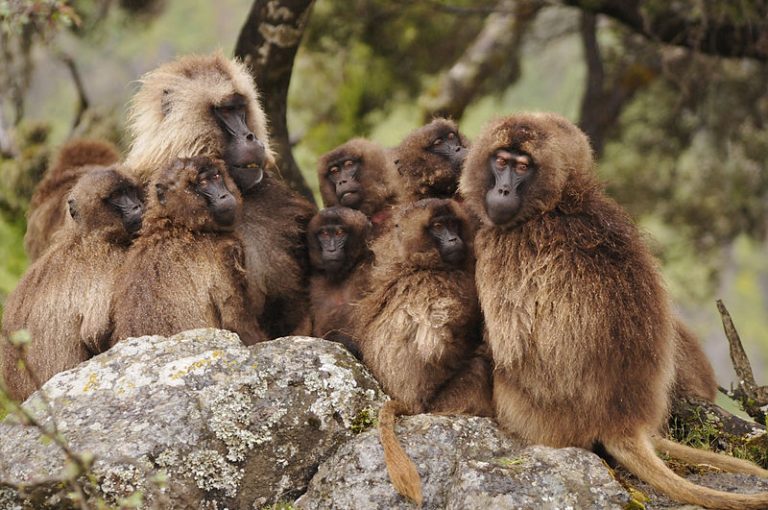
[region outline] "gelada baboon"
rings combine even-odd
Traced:
[[[632,473],[675,500],[715,508],[768,508],[768,494],[740,495],[721,492],[693,484],[674,473],[656,455],[655,448],[681,458],[706,458],[709,465],[764,476],[767,472],[748,462],[680,445],[656,435],[666,416],[671,385],[673,381],[676,337],[668,299],[653,259],[633,222],[622,208],[605,195],[594,173],[592,152],[586,136],[568,120],[553,114],[517,114],[491,123],[473,144],[461,177],[460,190],[467,205],[483,221],[475,240],[477,257],[476,282],[494,365],[494,401],[498,423],[507,431],[531,442],[557,447],[573,446],[591,448],[600,445]]]
[[[32,340],[26,351],[28,366],[34,377],[17,367],[17,350],[6,343],[3,348],[3,375],[11,397],[23,400],[56,373],[69,369],[103,351],[108,346],[112,327],[109,311],[109,303],[112,297],[117,269],[123,262],[132,237],[141,225],[143,208],[140,185],[115,168],[93,169],[81,177],[71,191],[67,201],[69,216],[64,226],[57,232],[49,249],[31,265],[15,289],[6,300],[3,318],[3,338],[20,329],[28,330]]]
[[[695,335],[678,319],[674,325],[677,338],[675,353],[675,375],[672,394],[674,398],[693,397],[714,403],[718,390],[718,386],[713,368]]]
[[[30,202],[27,217],[27,228],[24,239],[25,250],[30,261],[36,260],[50,244],[53,235],[64,223],[67,216],[66,197],[80,177],[94,167],[111,165],[119,161],[119,154],[114,144],[93,140],[77,139],[66,143],[61,147],[42,180],[36,187]]]
[[[312,322],[312,335],[341,342],[354,354],[360,358],[359,347],[353,339],[352,322],[351,318],[354,307],[368,287],[368,279],[373,258],[372,253],[368,246],[371,229],[370,221],[362,212],[345,207],[335,206],[320,210],[309,223],[308,232],[308,242],[310,262],[312,267],[309,290]]]
[[[324,205],[328,207],[338,205],[360,210],[371,220],[374,228],[373,236],[377,237],[386,230],[397,195],[396,188],[397,184],[395,170],[383,147],[376,143],[362,138],[356,138],[345,143],[320,157],[317,170],[320,190]]]
[[[456,192],[463,163],[466,157],[468,143],[465,137],[459,132],[458,127],[451,119],[437,118],[428,124],[413,131],[393,150],[394,163],[400,177],[398,189],[400,202],[407,203],[426,198],[453,198]]]
[[[235,331],[247,346],[265,339],[248,299],[242,243],[234,232],[241,206],[240,196],[222,161],[200,156],[194,158],[180,159],[166,166],[151,183],[147,209],[140,234],[129,251],[118,276],[112,310],[115,325],[112,344],[129,337],[152,335],[170,336],[188,329],[211,327]]]
[[[146,184],[157,170],[165,167],[177,157],[207,156],[224,160],[243,197],[243,214],[238,229],[243,240],[251,303],[263,310],[259,321],[271,337],[288,335],[302,324],[309,334],[307,283],[308,267],[305,239],[306,226],[316,209],[275,176],[274,159],[269,143],[267,124],[253,80],[243,64],[218,54],[204,56],[186,56],[155,69],[142,78],[141,87],[132,100],[129,127],[133,140],[126,162]]]
[[[402,207],[395,212],[393,228],[372,245],[376,260],[370,278],[370,292],[360,300],[356,317],[355,337],[360,339],[364,361],[385,390],[394,399],[382,408],[380,415],[380,433],[389,472],[395,486],[400,493],[418,502],[421,498],[419,476],[394,436],[392,426],[395,414],[420,413],[432,409],[432,401],[444,386],[465,367],[480,343],[480,317],[473,277],[472,233],[466,215],[455,201],[441,199],[425,199]],[[450,411],[450,402],[445,398],[442,411]]]

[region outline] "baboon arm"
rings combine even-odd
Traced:
[[[108,347],[113,327],[110,306],[111,284],[104,279],[97,282],[97,288],[89,289],[84,292],[81,313],[80,338],[87,350],[94,355],[105,351]]]
[[[403,308],[415,326],[413,341],[422,358],[426,360],[441,357],[446,338],[451,333],[445,330],[450,317],[450,301],[443,299],[437,299],[431,302],[425,299],[414,300]]]

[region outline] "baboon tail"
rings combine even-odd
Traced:
[[[639,478],[676,501],[724,510],[751,510],[768,509],[768,493],[746,494],[738,494],[719,491],[697,485],[676,474],[665,465],[655,453],[650,437],[642,433],[632,437],[621,438],[603,442],[606,450],[631,472]]]
[[[384,452],[384,457],[387,470],[393,485],[399,494],[413,501],[421,507],[423,500],[420,477],[415,465],[404,450],[397,438],[394,429],[394,423],[397,415],[408,414],[409,410],[401,401],[391,400],[384,403],[379,412],[379,429],[380,439]]]
[[[706,464],[728,472],[743,473],[768,478],[768,470],[762,468],[748,461],[732,457],[727,455],[699,449],[686,446],[664,438],[652,436],[651,440],[656,451],[666,454],[676,459],[693,464]]]

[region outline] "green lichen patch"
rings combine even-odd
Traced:
[[[505,468],[511,468],[523,465],[530,459],[525,456],[511,458],[509,457],[505,457],[493,458],[492,463]]]
[[[288,502],[278,502],[274,504],[261,507],[260,510],[295,510],[296,508],[292,503]]]
[[[378,422],[376,413],[369,405],[360,410],[353,419],[349,428],[354,434],[359,434],[377,425]]]

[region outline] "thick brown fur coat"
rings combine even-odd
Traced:
[[[459,188],[468,205],[483,223],[476,237],[478,293],[494,363],[494,399],[498,422],[506,430],[530,442],[559,447],[574,446],[589,448],[599,444],[633,473],[673,499],[715,508],[765,508],[768,504],[768,494],[740,495],[723,493],[695,485],[671,472],[654,453],[654,447],[668,446],[671,455],[691,449],[653,436],[666,418],[668,400],[675,373],[675,331],[668,298],[655,263],[630,217],[612,200],[605,195],[594,174],[592,154],[587,137],[568,120],[553,114],[518,114],[492,122],[476,140],[466,162]],[[531,156],[536,173],[516,216],[504,225],[494,225],[485,209],[485,197],[489,184],[489,160],[497,149],[516,150]],[[764,476],[765,472],[756,466],[705,451],[713,463]]]
[[[124,261],[131,237],[124,228],[120,215],[104,204],[105,199],[121,186],[139,186],[133,180],[113,168],[92,170],[81,178],[70,194],[77,211],[77,220],[67,214],[65,226],[55,235],[52,245],[32,264],[5,303],[3,322],[3,337],[21,329],[28,329],[32,340],[26,352],[29,367],[41,384],[57,373],[71,368],[107,348],[112,329],[109,306],[115,284],[117,269]],[[37,389],[37,385],[27,372],[18,368],[16,350],[5,343],[3,357],[3,376],[11,396],[22,401]]]
[[[453,198],[456,192],[461,169],[460,165],[456,166],[444,156],[432,153],[428,149],[434,140],[439,137],[444,137],[449,133],[455,133],[463,147],[468,147],[468,140],[459,132],[457,124],[452,120],[444,118],[436,118],[429,123],[409,133],[398,146],[392,150],[392,155],[399,179],[397,189],[399,203],[407,203],[427,198]]]
[[[457,203],[448,200],[426,199],[398,210],[394,218],[395,227],[372,245],[376,260],[371,275],[371,292],[359,302],[356,335],[362,341],[363,360],[389,395],[405,404],[413,412],[424,412],[430,408],[430,403],[441,387],[465,365],[478,344],[479,314],[473,276],[473,257],[469,255],[461,267],[455,267],[443,262],[434,243],[424,231],[435,211],[447,210],[454,216],[461,219],[464,239],[471,255],[471,234],[466,216]]]
[[[120,157],[117,149],[113,144],[96,140],[76,139],[63,144],[41,182],[37,185],[31,199],[27,215],[27,228],[24,239],[26,253],[30,261],[36,260],[50,245],[54,233],[64,225],[67,216],[65,199],[79,178],[91,169],[111,165],[118,162]]]
[[[129,337],[148,335],[169,336],[188,329],[209,327],[227,329],[236,332],[247,345],[266,339],[256,320],[258,312],[249,304],[242,243],[232,229],[219,227],[209,213],[205,199],[190,190],[189,186],[197,177],[196,164],[188,163],[183,165],[169,165],[153,181],[151,189],[158,183],[166,187],[164,204],[159,202],[156,192],[150,193],[147,210],[139,236],[131,248],[119,274],[112,306],[115,324],[112,345]],[[221,163],[220,169],[227,187],[241,205],[239,193]]]
[[[252,78],[244,64],[218,53],[210,55],[195,55],[183,57],[147,73],[141,80],[141,87],[132,100],[129,127],[133,140],[126,162],[146,184],[157,169],[164,167],[177,157],[207,156],[221,159],[225,143],[224,136],[210,109],[237,92],[247,99],[247,126],[265,146],[267,157],[263,181],[243,196],[243,211],[239,231],[244,247],[246,272],[253,305],[263,312],[259,320],[270,338],[295,333],[309,334],[307,283],[308,269],[305,232],[307,224],[316,208],[279,179],[270,145],[267,121]]]
[[[368,245],[371,228],[370,222],[362,212],[344,207],[334,206],[320,211],[310,222],[308,230],[308,243],[312,274],[310,280],[310,300],[313,329],[312,336],[333,339],[334,334],[340,333],[349,338],[353,336],[352,321],[353,313],[357,304],[369,287],[369,277],[374,255]],[[326,271],[321,257],[322,251],[316,234],[321,226],[328,224],[341,224],[346,228],[348,237],[344,246],[345,258],[343,266],[332,273]]]

